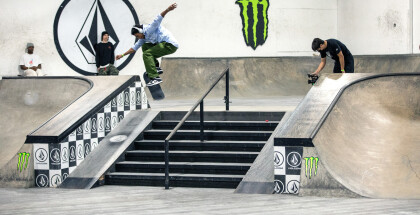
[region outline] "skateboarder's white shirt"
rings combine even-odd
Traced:
[[[163,17],[159,14],[151,24],[145,25],[143,27],[145,38],[146,39],[139,39],[136,43],[132,48],[136,51],[145,43],[151,43],[155,44],[157,43],[166,42],[171,44],[178,48],[179,46],[177,41],[171,33],[171,32],[164,28],[161,24]]]
[[[34,66],[37,67],[38,67],[39,64],[42,64],[42,60],[41,59],[38,55],[25,53],[21,58],[20,60],[20,64],[18,65],[24,65],[24,66],[29,68]],[[28,69],[24,71],[24,75],[27,76],[41,76],[45,75],[40,68],[35,71],[31,69]]]

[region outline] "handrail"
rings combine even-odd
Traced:
[[[171,139],[180,128],[185,122],[195,109],[200,105],[200,140],[204,142],[204,113],[203,115],[204,108],[204,104],[203,100],[211,91],[222,78],[222,77],[226,75],[226,94],[224,98],[226,105],[226,110],[229,110],[229,68],[226,68],[219,76],[217,79],[206,92],[194,105],[171,132],[167,137],[165,140],[165,147],[164,145],[165,151],[165,189],[169,189],[169,142]]]

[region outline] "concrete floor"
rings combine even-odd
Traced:
[[[27,189],[0,189],[0,214],[92,214],[265,214],[269,213],[282,214],[402,214],[420,214],[420,200],[369,199],[365,198],[335,198],[301,197],[290,195],[266,195],[244,194],[234,194],[232,189],[173,188],[166,190],[160,187],[104,186],[89,190],[73,190],[48,188],[44,189],[35,188]]]

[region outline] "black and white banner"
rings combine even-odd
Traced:
[[[298,194],[300,185],[300,176],[302,164],[303,147],[292,147],[278,146],[274,146],[274,166],[275,182],[274,193],[293,194]]]

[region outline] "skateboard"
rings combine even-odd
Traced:
[[[159,84],[152,86],[148,87],[149,90],[154,100],[161,100],[165,98],[164,92],[162,90],[160,84]],[[151,80],[150,79],[145,71],[143,75],[143,76],[145,83],[147,83]]]

